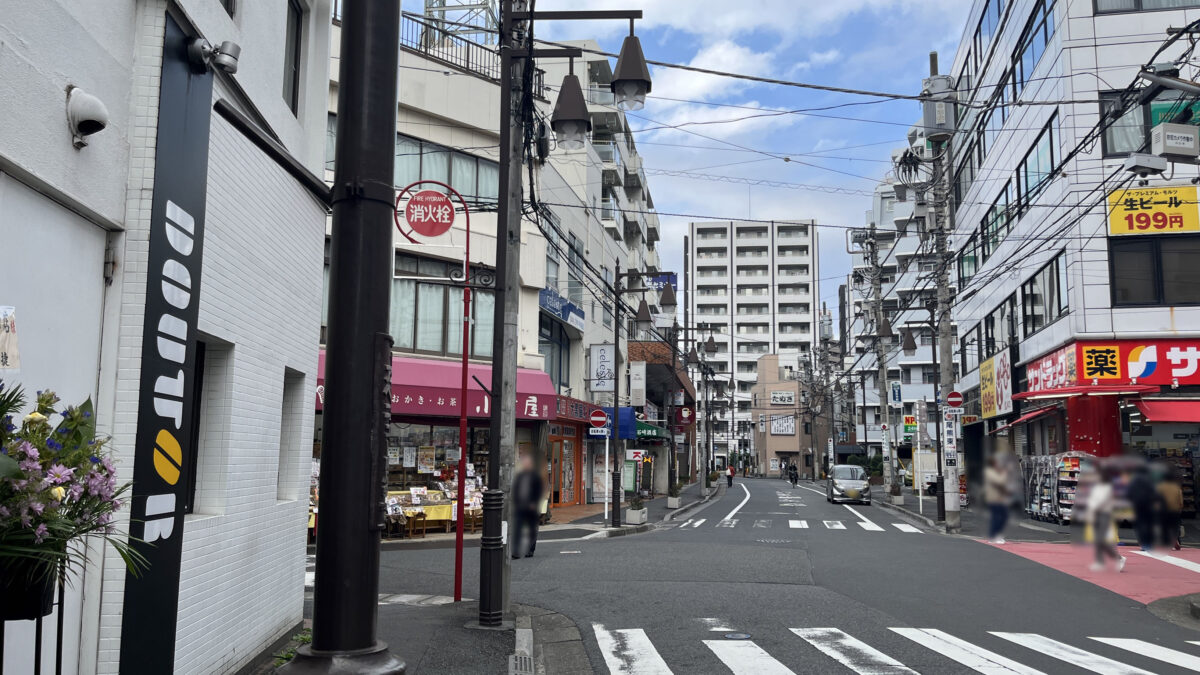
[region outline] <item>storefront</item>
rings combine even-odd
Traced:
[[[597,405],[574,398],[559,396],[557,406],[557,419],[549,426],[549,455],[547,459],[547,482],[551,491],[550,508],[591,502],[595,469],[591,460],[596,454],[596,441],[589,441],[588,430],[591,426],[589,419],[592,412],[601,409]],[[599,460],[603,463],[603,440],[599,444]],[[596,497],[601,497],[602,490],[594,492]]]
[[[392,364],[392,415],[387,437],[388,469],[388,508],[390,514],[421,512],[430,527],[446,527],[458,517],[452,505],[458,488],[459,433],[461,362],[394,356]],[[479,508],[488,472],[491,400],[478,383],[491,384],[491,366],[470,363],[466,404],[468,415],[466,509]],[[546,372],[517,368],[516,440],[519,454],[531,453],[545,425],[551,424],[557,417],[558,398]],[[317,489],[323,437],[322,413],[325,397],[324,385],[325,351],[319,356],[310,509],[319,514],[319,496]],[[576,478],[567,488],[574,491],[579,482]],[[571,454],[568,461],[576,467],[576,455]],[[315,526],[317,518],[312,517],[309,526]]]

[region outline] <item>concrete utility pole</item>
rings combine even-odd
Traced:
[[[493,410],[490,420],[487,489],[483,496],[483,533],[481,538],[479,623],[484,626],[500,626],[510,606],[510,564],[502,522],[509,521],[508,529],[514,532],[513,511],[503,489],[511,485],[516,457],[515,428],[516,410],[516,365],[518,358],[520,291],[519,277],[522,218],[522,186],[521,175],[524,144],[524,74],[526,59],[514,56],[512,51],[524,47],[513,36],[526,33],[513,18],[513,12],[526,10],[526,0],[504,0],[501,12],[500,44],[501,68],[500,176],[502,188],[499,192],[496,247],[496,280],[491,395]]]
[[[882,294],[881,269],[876,234],[876,225],[872,223],[865,243],[870,271],[876,328],[875,347],[878,368],[877,383],[880,416],[885,420],[889,419],[888,376],[886,350],[884,339],[893,335],[885,315]],[[890,429],[882,429],[884,423],[880,422],[885,491],[891,496],[899,495],[898,485],[894,483],[893,460],[890,439]]]

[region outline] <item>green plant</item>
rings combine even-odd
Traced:
[[[720,473],[716,470],[709,472],[708,476],[709,484],[714,483],[718,481],[720,477]]]
[[[274,655],[275,659],[274,665],[277,667],[284,665],[293,659],[299,646],[312,643],[311,629],[303,629],[301,632],[292,636],[291,640],[284,650]]]
[[[125,505],[122,497],[132,484],[117,485],[113,460],[102,450],[107,439],[98,438],[91,399],[78,406],[55,411],[59,398],[51,391],[38,391],[34,410],[23,417],[19,427],[13,420],[25,406],[25,394],[19,386],[6,390],[0,381],[0,560],[28,571],[33,581],[51,575],[60,579],[69,569],[81,567],[86,558],[85,535],[100,534],[118,553],[134,575],[148,563],[112,525],[114,514]],[[51,422],[56,415],[61,419],[55,425]]]
[[[644,507],[643,502],[640,496],[636,494],[630,497],[628,509],[633,510],[640,510]]]
[[[668,490],[668,497],[678,498],[680,495],[682,487],[682,483],[675,483],[670,486]]]

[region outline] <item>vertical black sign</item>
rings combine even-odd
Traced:
[[[193,396],[196,361],[196,330],[200,288],[213,74],[193,71],[187,59],[187,36],[168,13],[164,40],[153,195],[147,266],[147,279],[131,511],[131,537],[144,541],[134,545],[149,561],[149,568],[138,575],[126,574],[121,640],[120,669],[122,673],[171,673],[174,665],[185,495],[189,472],[194,471]]]

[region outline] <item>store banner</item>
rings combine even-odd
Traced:
[[[589,380],[590,390],[594,392],[614,392],[616,369],[616,354],[614,344],[592,344],[589,349]]]
[[[646,362],[642,361],[633,361],[629,363],[630,375],[630,405],[636,407],[641,407],[646,405]]]
[[[770,405],[795,405],[795,392],[787,390],[770,391]]]
[[[789,414],[772,417],[770,423],[770,435],[781,435],[794,436],[796,433],[796,420],[795,415]]]
[[[1042,392],[1075,385],[1077,381],[1076,364],[1076,347],[1073,343],[1026,365],[1027,391],[1032,392]]]
[[[585,312],[576,305],[549,288],[539,290],[539,308],[563,322],[581,331],[585,330]]]
[[[997,412],[996,407],[996,397],[995,374],[993,359],[989,358],[979,365],[981,413],[982,417],[986,419],[996,416]]]
[[[1012,373],[1011,360],[1007,349],[983,362],[979,367],[980,379],[980,396],[982,415],[985,419],[1013,413],[1012,386]]]
[[[1131,383],[1135,378],[1137,384],[1163,385],[1200,385],[1200,338],[1183,339],[1091,341],[1076,343],[1079,384],[1120,384]]]
[[[167,13],[163,49],[154,180],[147,248],[145,302],[141,347],[141,366],[130,505],[130,547],[146,558],[147,568],[125,574],[121,632],[120,669],[121,673],[169,673],[174,671],[182,544],[188,480],[195,464],[195,378],[198,365],[196,338],[203,251],[213,77],[211,72],[194,73],[187,60],[187,35]]]
[[[1197,187],[1192,185],[1150,188],[1118,189],[1108,194],[1109,236],[1135,236],[1200,232],[1200,206],[1197,202]]]

